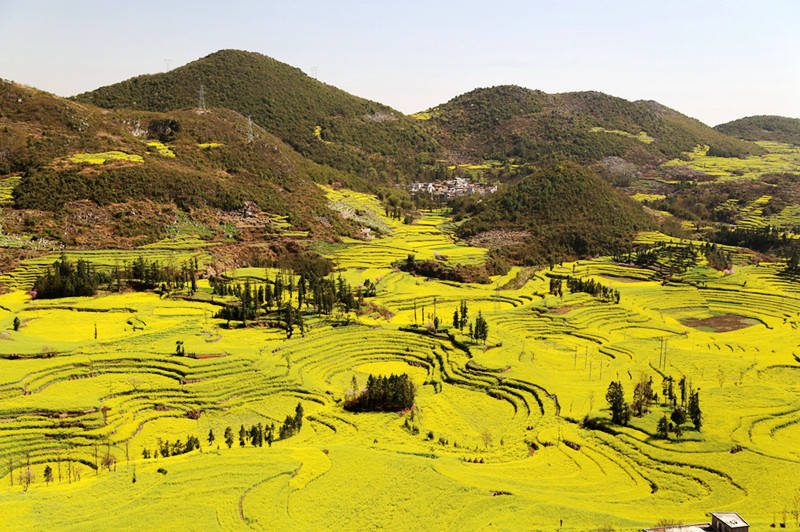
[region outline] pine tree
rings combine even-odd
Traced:
[[[284,310],[284,323],[285,323],[287,339],[291,338],[294,330],[294,326],[295,322],[293,309],[290,301],[286,303]]]
[[[669,423],[668,419],[666,415],[659,419],[657,427],[657,432],[660,437],[664,439],[668,439],[669,429]]]
[[[247,432],[243,424],[242,424],[240,428],[239,435],[239,441],[240,447],[245,447],[246,443],[245,442],[247,436]]]
[[[696,430],[700,431],[702,424],[702,413],[700,409],[699,400],[699,391],[695,391],[690,394],[688,409],[688,413],[691,420],[694,425]]]
[[[224,437],[226,445],[230,448],[232,447],[234,440],[234,436],[231,427],[226,427],[224,434]]]
[[[300,431],[301,427],[302,427],[304,411],[301,403],[298,401],[295,412],[294,422],[294,426],[296,431]]]
[[[624,392],[620,381],[612,381],[609,386],[607,391],[606,398],[609,404],[612,414],[612,422],[621,425],[627,425],[630,416],[628,406],[624,400]]]
[[[213,444],[214,440],[215,440],[215,436],[213,432],[213,429],[210,429],[209,432],[207,440],[208,440],[209,445]]]

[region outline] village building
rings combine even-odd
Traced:
[[[448,180],[432,182],[422,182],[412,183],[409,187],[409,191],[413,194],[421,193],[432,195],[444,200],[448,200],[458,196],[474,194],[478,194],[482,195],[494,193],[498,190],[497,185],[490,185],[479,183],[472,183],[469,178],[458,177]]]

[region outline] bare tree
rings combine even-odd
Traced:
[[[791,499],[792,510],[791,513],[794,518],[796,528],[800,523],[800,489],[797,489]]]
[[[485,428],[481,431],[480,436],[486,448],[488,449],[488,445],[492,444],[493,439],[491,434],[488,428]]]
[[[102,459],[101,463],[102,467],[106,468],[110,473],[112,467],[116,465],[116,459],[109,453],[107,453]]]

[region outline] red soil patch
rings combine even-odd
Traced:
[[[746,328],[758,324],[757,320],[743,316],[734,314],[722,314],[724,315],[714,316],[706,318],[688,318],[681,320],[681,323],[687,326],[695,328],[705,328],[713,330],[713,332],[730,332]]]

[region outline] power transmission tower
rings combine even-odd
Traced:
[[[164,60],[166,67],[166,71],[169,71],[170,69],[170,64],[172,60],[170,59],[164,59]]]
[[[254,136],[252,122],[250,115],[248,115],[248,124],[247,137],[247,141],[248,143],[252,143],[254,139]]]
[[[199,91],[199,108],[202,110],[206,110],[205,97],[205,92],[204,87],[201,83]]]
[[[312,78],[317,79],[317,75],[318,69],[316,66],[312,66],[310,69]]]

